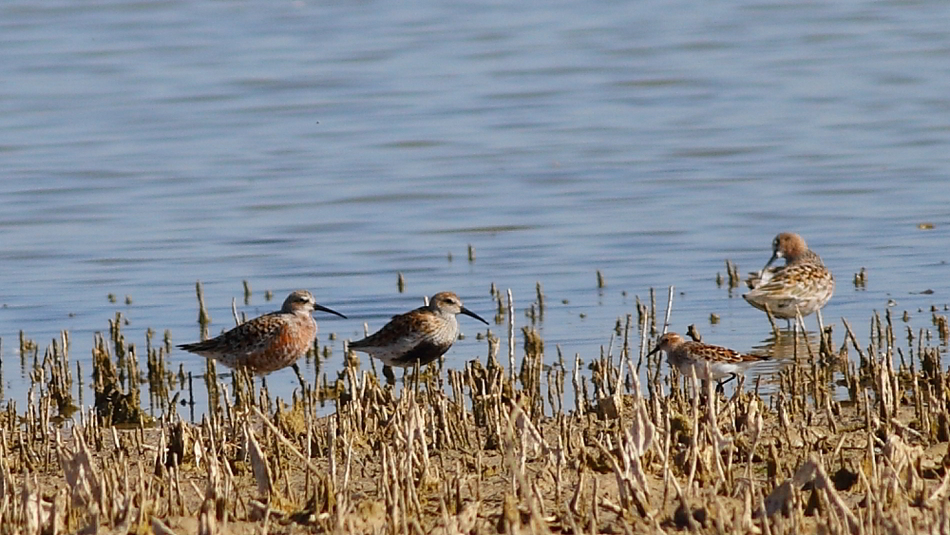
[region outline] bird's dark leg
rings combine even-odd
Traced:
[[[306,395],[307,391],[306,383],[296,362],[294,362],[291,366],[293,370],[297,377],[301,387],[301,391],[302,395]]]
[[[716,392],[724,395],[724,386],[730,382],[737,379],[738,375],[735,373],[731,373],[729,377],[722,381],[717,382]]]
[[[709,381],[704,379],[699,385],[693,384],[699,387],[699,391],[697,394],[694,390],[694,395],[698,395],[700,401],[700,405],[705,405],[708,401],[708,391]],[[717,390],[718,392],[718,385]]]
[[[396,385],[396,378],[394,373],[392,367],[384,364],[382,370],[382,372],[387,381],[387,384],[392,385]],[[405,373],[404,378],[405,380]]]
[[[414,379],[414,388],[416,397],[418,400],[419,390],[419,382],[420,370],[421,364],[419,359],[416,359],[413,369]]]

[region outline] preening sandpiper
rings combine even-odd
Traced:
[[[831,273],[817,254],[810,250],[801,236],[793,233],[780,233],[773,241],[773,254],[762,270],[752,274],[747,282],[751,290],[742,296],[748,303],[761,310],[765,310],[766,304],[773,316],[791,321],[800,313],[802,317],[817,312],[821,323],[820,310],[830,299],[834,291],[834,281]],[[785,258],[785,266],[771,267],[778,258]]]

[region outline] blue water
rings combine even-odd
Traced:
[[[293,288],[309,288],[320,303],[351,316],[349,321],[318,314],[321,341],[335,350],[324,370],[339,369],[343,339],[357,337],[440,290],[454,290],[477,314],[492,316],[491,283],[514,292],[519,326],[540,280],[548,299],[542,330],[550,360],[558,343],[566,356],[597,357],[617,322],[655,287],[664,305],[667,286],[676,286],[672,327],[681,332],[694,322],[709,342],[749,351],[771,334],[764,315],[714,281],[728,257],[744,272],[762,267],[778,231],[800,232],[836,274],[837,290],[823,315],[841,341],[845,316],[866,342],[872,311],[909,311],[913,330],[930,327],[929,307],[950,303],[948,236],[950,229],[950,4],[934,0],[914,2],[593,2],[377,2],[149,1],[31,2],[10,0],[0,5],[0,324],[3,399],[24,400],[27,380],[16,349],[19,330],[45,347],[62,329],[71,331],[71,354],[88,374],[93,337],[119,310],[127,319],[126,338],[143,348],[145,329],[170,330],[175,344],[198,339],[195,281],[202,281],[215,332],[231,326],[231,300],[242,302],[244,279],[255,289],[246,315],[272,311]],[[463,339],[447,355],[450,368],[487,353],[487,343],[475,339],[481,325],[462,316]],[[284,370],[267,378],[270,390],[287,397],[298,382]],[[199,373],[205,368],[201,358],[175,349],[169,363]],[[866,290],[850,284],[862,266],[869,272]],[[397,292],[397,273],[406,276],[406,293]],[[608,287],[597,290],[596,271],[605,275]]]

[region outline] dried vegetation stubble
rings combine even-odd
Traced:
[[[645,355],[668,318],[658,320],[652,291],[649,305],[637,303],[637,314],[621,318],[600,356],[548,357],[535,323],[546,307],[540,285],[517,348],[511,293],[492,292],[499,305],[496,321],[507,327],[507,362],[498,359],[503,342],[488,331],[488,358],[468,362],[462,370],[440,369],[435,364],[408,376],[401,390],[386,384],[351,354],[337,378],[305,382],[288,402],[275,401],[246,374],[232,373],[230,385],[218,381],[212,364],[206,376],[210,409],[197,424],[187,423],[177,412],[194,385],[191,375],[166,369],[171,336],[155,347],[148,335],[144,373],[136,349],[123,338],[121,315],[110,323],[110,336],[96,338],[93,409],[75,411],[72,371],[66,334],[40,358],[36,344],[21,336],[21,356],[33,382],[26,408],[9,401],[0,418],[0,533],[207,533],[616,533],[689,531],[782,534],[821,530],[830,533],[950,532],[950,456],[950,376],[941,362],[948,336],[946,317],[932,310],[934,328],[900,333],[889,314],[872,316],[869,342],[862,347],[847,322],[841,341],[833,341],[833,327],[808,339],[789,331],[780,332],[773,346],[789,355],[768,396],[740,385],[727,397],[706,384],[668,374],[659,357]],[[142,409],[140,385],[148,385],[150,412]],[[316,343],[308,359],[321,354]]]

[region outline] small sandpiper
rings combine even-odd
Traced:
[[[750,365],[768,360],[770,357],[743,354],[728,348],[692,341],[688,341],[674,331],[665,334],[658,340],[657,345],[647,354],[650,356],[662,350],[666,352],[669,365],[678,368],[685,377],[690,377],[692,367],[698,380],[717,380],[728,377],[725,381],[718,382],[720,387],[737,377],[737,375]]]
[[[308,290],[298,290],[291,293],[284,301],[281,310],[263,315],[246,322],[216,337],[201,342],[178,345],[181,349],[220,361],[224,365],[235,369],[243,368],[260,376],[289,366],[296,367],[296,361],[309,350],[317,333],[317,324],[311,315],[316,309],[346,318],[343,314],[317,304]]]
[[[456,314],[464,314],[479,320],[487,325],[487,321],[463,306],[460,298],[453,292],[441,292],[432,296],[427,305],[394,317],[377,332],[363,339],[349,343],[349,349],[364,352],[382,361],[385,366],[410,368],[418,361],[420,366],[424,366],[442,356],[452,345],[458,337],[459,330]]]
[[[773,316],[791,321],[799,314],[803,317],[817,312],[819,325],[823,325],[820,310],[832,297],[834,290],[834,282],[831,272],[823,263],[820,257],[808,248],[804,239],[796,233],[780,233],[773,241],[773,254],[761,271],[751,274],[746,282],[752,290],[742,296],[749,304],[763,311],[767,306]],[[771,267],[778,258],[785,258],[785,266]]]

